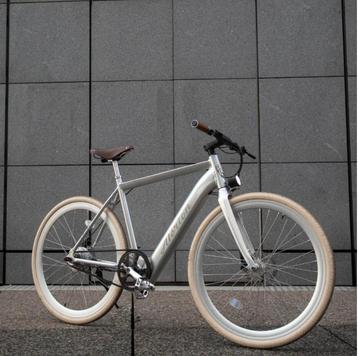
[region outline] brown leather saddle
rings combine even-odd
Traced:
[[[115,160],[118,161],[122,158],[130,151],[134,149],[134,147],[130,145],[126,146],[122,146],[106,149],[90,149],[90,152],[94,158],[99,159],[101,159],[102,162],[113,161]]]

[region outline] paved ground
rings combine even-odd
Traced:
[[[336,288],[330,307],[319,325],[303,338],[287,346],[271,350],[255,350],[239,347],[226,340],[211,330],[196,310],[188,290],[172,290],[166,287],[166,290],[158,290],[145,301],[136,301],[135,314],[141,319],[136,323],[135,336],[135,355],[289,355],[356,355],[356,288]],[[131,355],[130,304],[130,295],[125,292],[121,298],[120,309],[115,308],[103,318],[87,326],[82,327],[67,325],[52,318],[41,304],[34,290],[30,288],[0,287],[0,355],[62,355],[66,354],[85,355]]]

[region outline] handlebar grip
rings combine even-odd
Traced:
[[[213,132],[208,126],[203,123],[200,122],[196,120],[194,120],[191,122],[191,126],[194,128],[196,128],[205,133],[209,135],[212,135],[212,131]]]

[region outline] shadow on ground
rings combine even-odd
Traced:
[[[304,337],[289,345],[271,350],[257,350],[242,348],[226,340],[210,328],[198,313],[192,301],[189,291],[158,291],[147,300],[136,302],[135,315],[140,320],[136,323],[135,336],[135,347],[136,355],[289,355],[356,355],[356,289],[335,290],[331,304],[320,324]],[[87,326],[75,326],[67,325],[52,318],[42,305],[34,291],[9,291],[0,289],[0,355],[61,355],[65,354],[84,355],[131,355],[130,300],[129,294],[125,294],[121,297],[119,309],[114,308],[103,318]]]

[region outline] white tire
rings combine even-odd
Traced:
[[[334,286],[334,259],[329,243],[321,227],[308,211],[298,204],[287,198],[274,194],[260,192],[247,194],[235,197],[230,200],[234,213],[242,220],[255,249],[255,255],[260,263],[260,267],[254,271],[250,271],[246,266],[241,254],[235,246],[220,207],[213,210],[201,224],[194,238],[190,251],[188,265],[188,277],[194,301],[201,314],[218,333],[235,343],[251,348],[272,348],[290,343],[302,336],[312,329],[320,319],[328,306]]]
[[[73,324],[85,324],[100,318],[110,310],[121,294],[122,288],[112,284],[107,286],[107,290],[97,282],[96,277],[90,277],[87,273],[71,268],[63,259],[84,231],[89,220],[100,210],[102,203],[90,197],[80,197],[68,198],[57,205],[49,212],[40,225],[35,238],[32,255],[32,271],[34,283],[38,294],[45,306],[52,315],[65,322]],[[95,256],[99,258],[118,262],[120,257],[127,245],[125,235],[116,215],[107,207],[102,213],[96,224],[97,230],[93,229],[88,235],[94,242],[96,234],[100,234],[96,247],[92,252],[90,247],[83,247],[83,256]],[[103,272],[106,278],[118,285],[119,281],[116,272]],[[102,273],[91,268],[91,272]]]

